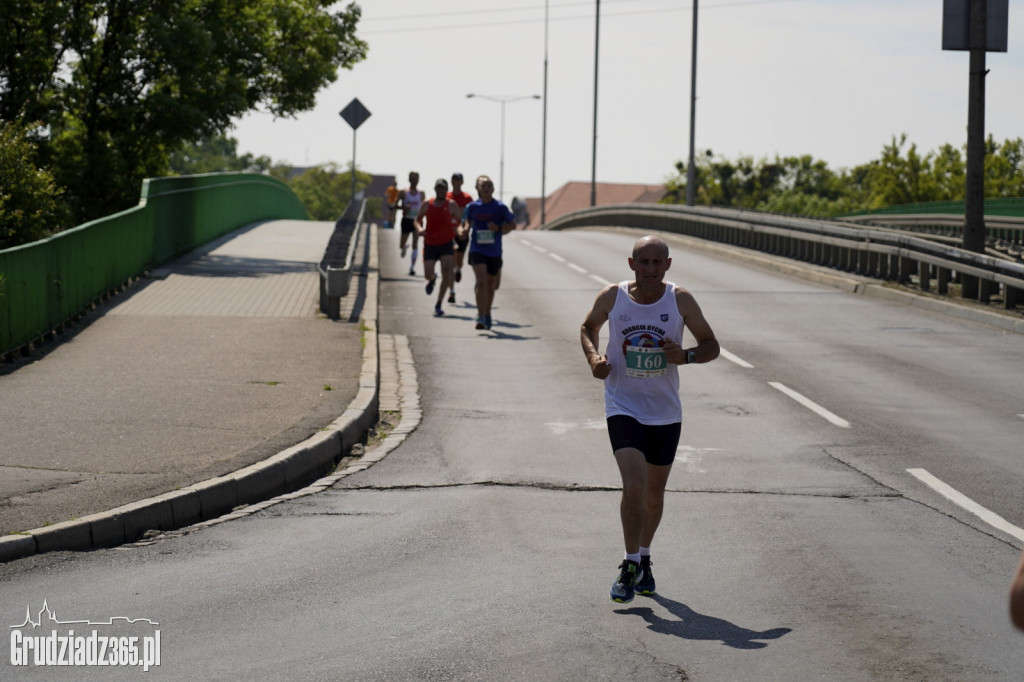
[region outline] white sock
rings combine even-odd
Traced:
[[[625,555],[625,559],[633,562],[639,564],[641,555],[639,553],[635,554],[631,554],[627,552]]]
[[[639,555],[642,557],[646,556],[647,557],[651,556],[651,547],[645,547],[641,546],[639,549]]]

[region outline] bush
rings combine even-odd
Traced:
[[[27,131],[11,123],[3,122],[0,126],[0,250],[39,240],[67,227],[68,214],[62,198],[62,189],[58,188],[52,176],[48,171],[38,168],[35,162],[37,148],[29,141]]]

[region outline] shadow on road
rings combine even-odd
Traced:
[[[692,640],[720,640],[724,645],[740,649],[757,649],[766,647],[767,643],[754,640],[777,639],[791,632],[791,628],[776,628],[761,632],[741,627],[723,619],[698,613],[684,604],[655,594],[652,599],[669,611],[677,620],[667,619],[655,614],[651,607],[635,607],[614,611],[619,614],[641,616],[648,624],[648,628],[656,632]]]

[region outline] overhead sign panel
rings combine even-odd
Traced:
[[[942,50],[970,50],[970,9],[972,0],[943,0],[943,27]],[[986,42],[983,48],[989,52],[1007,52],[1008,39],[1008,0],[986,0]]]

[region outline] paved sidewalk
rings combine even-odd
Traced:
[[[376,240],[366,229],[356,246],[358,270],[367,259],[366,277],[353,277],[340,322],[319,314],[319,262],[334,225],[325,222],[273,221],[245,228],[156,272],[102,306],[64,338],[29,361],[0,369],[0,537],[0,561],[40,551],[110,546],[133,540],[144,530],[177,527],[214,517],[238,505],[272,496],[323,475],[362,434],[376,415]]]

